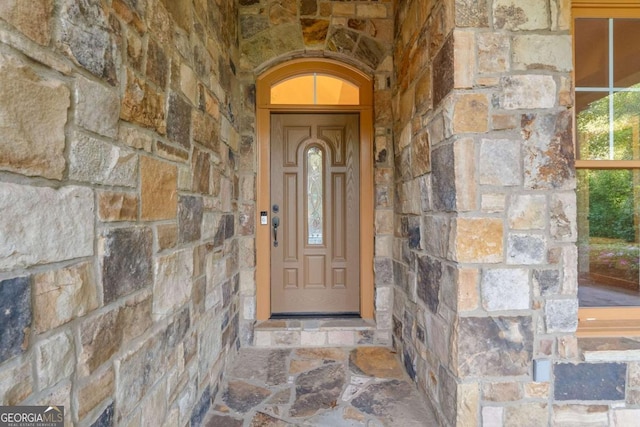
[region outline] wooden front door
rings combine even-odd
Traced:
[[[285,114],[271,114],[271,314],[332,314],[359,313],[360,273],[359,223],[360,213],[359,166],[359,114]]]

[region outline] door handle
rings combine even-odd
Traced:
[[[274,241],[273,243],[274,247],[278,247],[277,230],[279,226],[280,220],[279,222],[279,217],[275,216],[272,219],[272,225],[273,229]]]

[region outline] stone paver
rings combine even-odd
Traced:
[[[319,426],[333,427],[438,426],[434,412],[426,398],[404,372],[394,352],[384,347],[361,347],[357,348],[293,348],[287,349],[263,348],[243,348],[226,374],[203,425],[207,427],[226,427],[231,426],[262,427]]]

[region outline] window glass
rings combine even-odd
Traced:
[[[314,75],[307,75],[286,80],[275,85],[271,89],[271,104],[300,104],[305,105],[310,104],[314,104]]]
[[[345,80],[330,76],[318,74],[313,74],[300,76],[288,79],[275,85],[271,88],[271,104],[310,105],[358,105],[360,93],[358,87]]]
[[[307,152],[307,211],[307,223],[308,245],[323,245],[323,203],[324,199],[323,180],[323,151],[318,147],[311,147]]]
[[[640,42],[640,19],[578,18],[575,22],[576,131],[578,160],[602,161],[602,163],[584,165],[592,168],[577,169],[578,185],[577,193],[578,223],[578,292],[580,307],[640,306]],[[631,161],[620,168],[610,160]]]
[[[579,298],[581,307],[608,306],[640,306],[640,208],[640,169],[615,169],[609,170],[579,169],[578,174],[578,246]]]
[[[608,19],[576,19],[574,28],[575,40],[575,70],[576,86],[585,87],[604,87],[608,86],[609,77],[608,72],[609,42],[608,38],[609,30]]]
[[[614,67],[614,86],[623,88],[637,86],[640,81],[640,20],[636,19],[617,19],[613,21],[613,51],[615,56]]]
[[[640,34],[640,20],[626,19],[576,19],[575,29],[576,57],[576,119],[579,160],[640,160],[640,146],[637,132],[640,113],[640,45],[637,41]]]

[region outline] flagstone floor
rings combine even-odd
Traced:
[[[355,348],[309,348],[277,349],[243,348],[228,371],[212,406],[203,423],[207,427],[278,427],[301,426],[351,427],[359,426],[372,427],[423,427],[438,426],[434,413],[425,396],[421,394],[402,368],[395,353],[384,347],[359,347]]]

